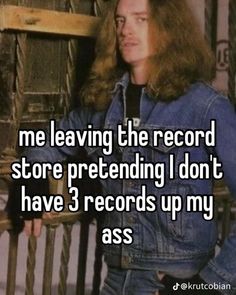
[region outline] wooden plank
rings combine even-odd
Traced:
[[[29,32],[35,32],[55,34],[63,35],[76,36],[82,36],[95,37],[96,35],[99,22],[100,19],[97,17],[80,14],[61,12],[43,9],[28,8],[26,7],[10,5],[2,5],[0,8],[0,31],[7,30],[17,30]]]

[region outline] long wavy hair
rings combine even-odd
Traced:
[[[184,93],[193,82],[198,81],[204,81],[209,82],[214,78],[215,68],[215,63],[214,56],[204,39],[195,21],[193,14],[184,0],[149,0],[151,15],[151,25],[157,35],[155,43],[156,53],[150,59],[150,63],[149,76],[147,84],[147,91],[154,99],[159,100],[170,101],[177,98]],[[116,83],[128,68],[119,55],[116,36],[115,16],[115,12],[118,1],[110,0],[109,6],[100,28],[96,43],[95,51],[96,57],[93,64],[87,81],[81,91],[82,102],[86,105],[91,105],[97,110],[104,110],[109,106],[111,99],[111,91]]]

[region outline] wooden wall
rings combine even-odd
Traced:
[[[9,31],[0,32],[0,136],[0,154],[8,142],[14,140],[10,138],[12,130],[12,122],[17,112],[19,113],[22,105],[24,105],[21,124],[27,127],[38,126],[46,123],[49,118],[59,118],[73,105],[77,103],[77,93],[85,77],[93,58],[94,39],[90,38],[80,37],[71,37],[58,35],[35,33],[28,33],[27,35],[21,32]],[[23,1],[9,0],[4,0],[0,4],[9,5],[16,5],[60,11],[87,14],[93,14],[93,0],[76,0],[72,1],[58,0],[27,0]]]

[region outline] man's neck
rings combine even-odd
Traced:
[[[130,75],[131,83],[139,85],[141,84],[142,85],[147,84],[148,78],[148,71],[147,66],[141,65],[143,66],[132,66],[130,70]]]

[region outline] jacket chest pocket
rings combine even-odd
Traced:
[[[179,147],[173,146],[169,147],[165,146],[163,142],[160,142],[158,146],[154,146],[152,141],[150,140],[149,144],[142,153],[145,158],[145,161],[148,162],[152,163],[156,165],[162,165],[164,169],[166,176],[170,176],[172,177],[177,176],[177,169],[179,164],[181,160],[181,151]]]
[[[162,130],[164,135],[167,128],[159,126],[148,126],[143,129],[148,130],[149,136],[149,140],[148,145],[144,148],[142,148],[142,153],[145,158],[146,162],[158,163],[162,163],[165,165],[165,169],[167,176],[171,175],[172,178],[178,178],[178,170],[180,163],[185,162],[185,154],[188,152],[193,152],[193,147],[189,147],[183,144],[184,145],[176,144],[173,140],[173,143],[171,142],[164,141],[163,137],[155,138],[155,130]],[[173,128],[173,134],[177,128]],[[169,145],[166,144],[169,143]]]

